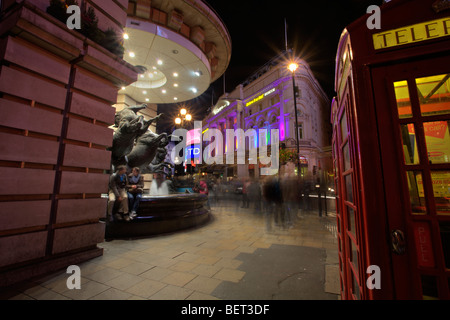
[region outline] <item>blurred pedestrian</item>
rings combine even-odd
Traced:
[[[248,195],[250,184],[250,179],[246,178],[243,183],[242,190],[243,197],[242,195],[243,202],[242,207],[243,208],[249,208],[249,193]]]
[[[209,200],[209,191],[207,183],[205,178],[203,177],[201,177],[199,182],[196,186],[196,192],[200,193],[201,194],[205,194],[207,197],[207,208],[210,209],[211,209],[210,203]]]
[[[297,217],[298,209],[298,205],[300,190],[298,180],[295,176],[285,176],[281,181],[281,185],[282,195],[284,207],[284,215],[285,221],[287,226],[292,226],[295,221]]]
[[[254,209],[254,213],[260,213],[261,211],[261,199],[262,195],[261,186],[259,182],[255,179],[253,179],[249,187],[248,192],[250,203],[252,203],[253,209]]]
[[[284,226],[284,218],[283,201],[280,183],[278,176],[272,176],[274,177],[269,177],[264,185],[264,189],[263,194],[267,205],[266,216],[266,228],[269,232],[272,228],[272,217],[275,226]]]

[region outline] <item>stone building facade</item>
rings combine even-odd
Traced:
[[[203,121],[203,130],[210,128],[216,128],[222,131],[225,138],[225,129],[266,129],[268,133],[272,129],[278,129],[279,135],[279,143],[289,150],[296,151],[296,129],[298,130],[300,151],[301,175],[306,178],[312,176],[319,167],[326,170],[327,164],[331,165],[329,111],[330,102],[305,60],[298,61],[299,67],[295,73],[295,84],[297,88],[297,100],[298,128],[296,128],[294,106],[294,95],[292,75],[287,68],[286,52],[274,58],[231,92],[223,95],[207,117]],[[262,172],[263,165],[259,163],[255,165],[249,164],[242,164],[228,165],[222,173],[227,177],[258,177]],[[285,173],[291,175],[295,174],[295,166],[279,168]],[[270,137],[266,135],[266,143],[270,146],[271,141]],[[224,155],[228,152],[236,152],[236,144],[234,150],[224,150]],[[246,146],[248,150],[249,145],[247,140]]]

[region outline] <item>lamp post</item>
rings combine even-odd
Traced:
[[[186,108],[181,108],[176,118],[175,119],[175,124],[178,126],[184,127],[186,121],[189,122],[192,120],[192,116],[188,113]],[[180,164],[175,166],[175,173],[179,173],[179,170],[184,167],[183,162]],[[183,151],[186,152],[186,151],[187,150]]]
[[[296,159],[297,165],[297,174],[299,178],[301,173],[300,169],[300,165],[299,156],[300,156],[299,149],[299,145],[298,124],[298,119],[297,110],[296,95],[295,76],[295,72],[298,68],[298,64],[294,62],[293,62],[288,65],[288,69],[290,70],[292,75],[293,91],[294,106],[295,118],[295,133],[296,141],[297,155]]]

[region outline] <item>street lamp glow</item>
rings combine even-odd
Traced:
[[[182,115],[186,115],[187,111],[187,110],[183,108],[180,110],[180,114]]]
[[[175,123],[179,125],[180,123],[181,125],[181,120],[182,122],[181,118],[177,117],[175,120]]]
[[[192,120],[192,116],[190,114],[186,114],[185,118],[187,121],[191,121]]]
[[[293,62],[294,63],[290,63],[288,67],[288,68],[291,72],[295,72],[297,70],[298,66],[298,64]]]

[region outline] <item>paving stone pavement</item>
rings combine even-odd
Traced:
[[[218,300],[339,300],[339,282],[337,250],[337,240],[334,228],[336,217],[332,214],[320,218],[314,211],[305,212],[300,210],[295,218],[292,226],[284,228],[274,225],[272,217],[250,209],[243,209],[233,203],[223,203],[212,208],[212,220],[205,225],[179,232],[146,238],[113,240],[99,244],[104,250],[104,255],[78,265],[81,270],[81,289],[68,289],[66,270],[12,287],[0,294],[0,298],[18,300]]]

